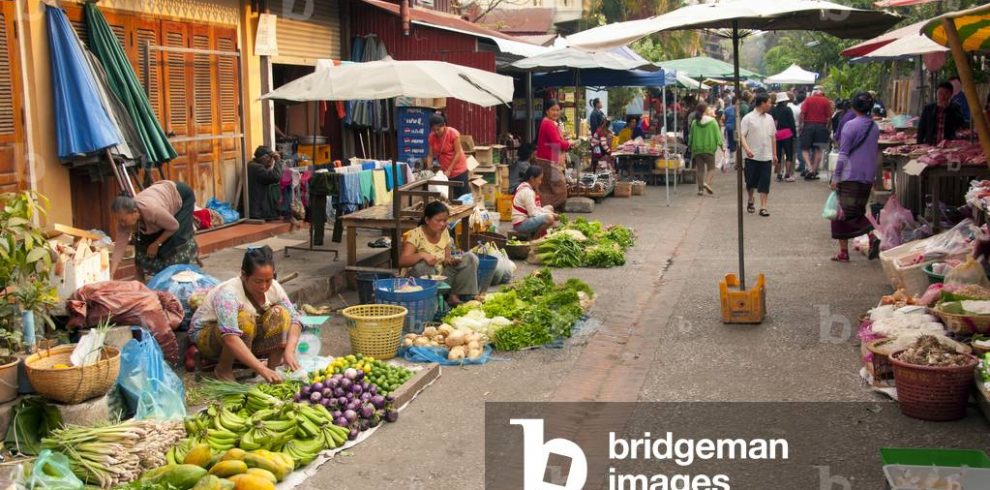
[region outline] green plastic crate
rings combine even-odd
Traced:
[[[884,465],[897,464],[901,465],[953,467],[990,468],[990,459],[985,452],[979,450],[947,449],[903,448],[881,448],[881,457]]]

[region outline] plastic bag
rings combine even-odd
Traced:
[[[840,220],[842,217],[842,210],[838,198],[837,192],[832,191],[826,201],[822,214],[823,219],[830,220]]]
[[[141,329],[141,340],[133,339],[127,342],[122,349],[120,367],[117,383],[124,394],[130,409],[134,411],[136,419],[181,420],[186,416],[184,388],[182,381],[166,363],[160,347],[148,331]]]
[[[107,333],[105,329],[92,329],[86,334],[82,336],[70,356],[72,366],[88,366],[94,364],[99,361]]]
[[[84,484],[72,471],[68,457],[60,453],[45,449],[39,455],[35,461],[27,487],[34,489],[68,490],[84,489]]]
[[[976,285],[984,287],[990,287],[990,282],[984,269],[974,258],[968,257],[964,263],[953,269],[945,276],[945,285]]]
[[[867,214],[867,218],[882,237],[880,249],[884,251],[891,249],[902,244],[901,231],[905,225],[914,223],[913,215],[910,210],[903,207],[895,195],[891,195],[887,202],[884,206],[880,213],[879,220],[874,219],[870,213]]]
[[[405,347],[400,350],[399,355],[408,361],[422,363],[436,363],[445,366],[468,365],[478,365],[487,363],[491,359],[492,349],[491,345],[486,345],[481,356],[476,359],[470,359],[466,358],[458,360],[449,360],[448,357],[449,352],[447,348],[419,346]]]
[[[187,327],[192,315],[198,304],[191,304],[190,299],[196,295],[203,295],[221,282],[219,280],[207,274],[197,266],[186,264],[176,264],[168,267],[152,277],[147,286],[153,290],[166,292],[176,297],[182,305],[185,311],[183,320],[179,328],[183,329]]]
[[[428,191],[437,193],[441,194],[444,198],[448,198],[450,186],[442,185],[428,185]],[[438,172],[429,179],[431,181],[441,181],[445,182],[449,180],[443,171]],[[464,190],[460,188],[456,190],[459,191]]]
[[[219,213],[223,219],[225,225],[237,221],[240,219],[240,214],[233,208],[231,204],[217,200],[216,198],[210,198],[206,207]]]

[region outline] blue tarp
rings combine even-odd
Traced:
[[[590,70],[581,70],[579,80],[575,70],[560,71],[533,76],[533,87],[563,87],[579,85],[585,87],[661,87],[667,85],[672,85],[676,83],[675,72],[662,70],[656,72],[607,70],[603,69],[592,69]]]
[[[82,44],[62,9],[48,6],[45,11],[49,43],[54,110],[59,157],[65,159],[90,153],[120,144],[119,134],[107,108],[103,105],[97,87],[97,83],[84,54]]]

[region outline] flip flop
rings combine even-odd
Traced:
[[[839,253],[832,257],[831,258],[830,260],[834,262],[847,263],[850,261],[848,253],[843,252],[839,252]]]
[[[756,211],[754,202],[749,202],[747,206],[747,212],[751,214],[755,213]]]
[[[770,215],[769,211],[766,209],[762,209],[759,211],[759,215],[763,217],[769,217]]]

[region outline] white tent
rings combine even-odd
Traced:
[[[789,68],[778,74],[766,78],[764,82],[768,84],[796,84],[807,85],[814,84],[818,77],[817,73],[805,70],[796,64],[792,64]]]
[[[512,78],[494,73],[444,62],[423,60],[407,61],[398,61],[387,58],[380,61],[347,64],[327,69],[321,69],[282,86],[261,97],[267,99],[298,101],[376,100],[403,96],[413,98],[453,98],[485,107],[511,103],[514,90]]]

